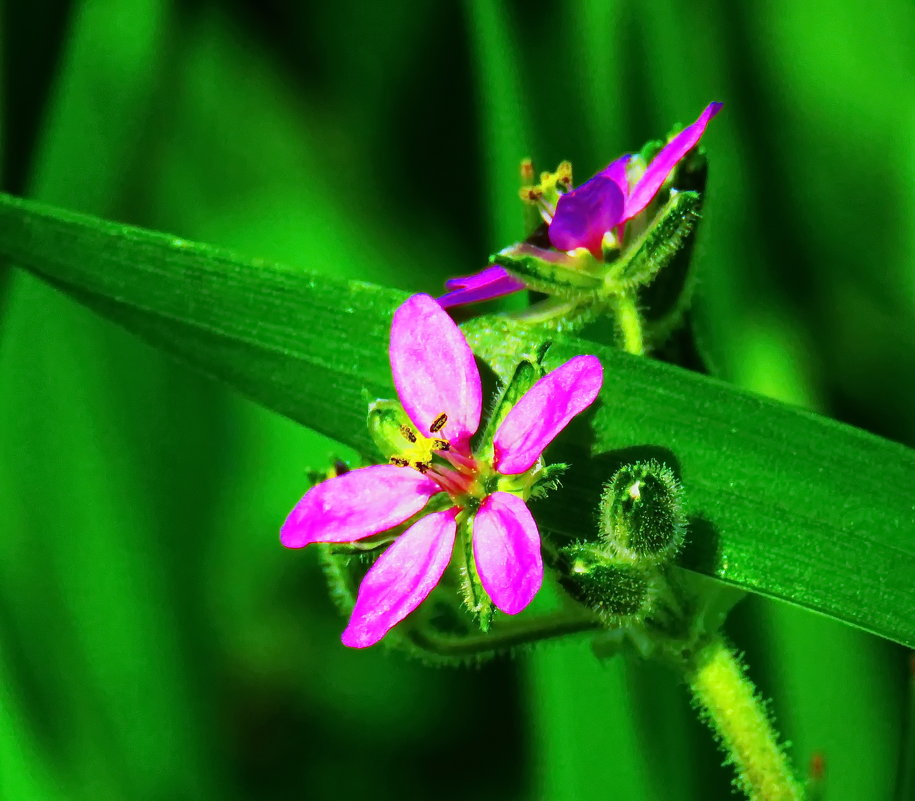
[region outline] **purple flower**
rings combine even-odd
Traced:
[[[715,102],[708,105],[695,122],[673,137],[660,151],[641,176],[631,184],[626,170],[632,154],[625,155],[571,191],[550,194],[537,192],[531,195],[547,225],[550,244],[557,250],[568,252],[584,247],[595,259],[601,259],[604,237],[643,211],[653,199],[676,166],[700,140],[709,122],[722,109],[723,103]],[[445,285],[450,291],[438,299],[443,308],[499,297],[523,289],[525,284],[502,267],[492,266],[477,274],[448,281]]]
[[[426,598],[449,565],[459,528],[472,534],[473,557],[480,581],[497,608],[512,615],[526,608],[541,586],[543,572],[538,528],[523,499],[523,475],[536,466],[544,449],[572,418],[594,402],[603,380],[602,366],[595,356],[577,356],[537,381],[506,415],[490,443],[482,443],[477,453],[470,443],[479,426],[482,407],[481,381],[472,353],[458,327],[431,297],[417,294],[406,301],[393,316],[390,343],[390,362],[399,399],[413,427],[403,426],[404,456],[392,456],[392,463],[360,468],[314,486],[295,506],[282,526],[280,538],[285,547],[296,548],[313,543],[340,543],[361,540],[400,525],[422,511],[431,498],[441,495],[440,511],[430,512],[415,522],[384,551],[365,576],[342,641],[350,647],[367,647],[377,642]]]

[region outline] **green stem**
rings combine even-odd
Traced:
[[[778,742],[763,704],[735,654],[721,638],[717,637],[696,652],[689,665],[686,677],[695,701],[709,724],[715,731],[738,773],[737,783],[751,801],[800,801],[803,797],[800,786],[789,768],[785,754]]]
[[[616,296],[614,304],[614,311],[617,325],[621,335],[623,348],[626,352],[640,356],[645,354],[642,320],[637,306],[635,293],[627,293]]]
[[[577,612],[559,612],[520,620],[502,621],[484,634],[457,637],[435,634],[428,627],[412,629],[404,633],[411,643],[432,655],[448,659],[486,656],[503,650],[577,633],[599,629],[601,625],[592,614]]]

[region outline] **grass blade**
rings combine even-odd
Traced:
[[[655,455],[677,468],[687,489],[692,519],[691,540],[681,560],[685,566],[755,592],[782,598],[911,646],[915,633],[909,611],[915,604],[911,575],[915,566],[915,521],[910,494],[915,476],[915,454],[904,447],[841,424],[735,389],[721,382],[654,361],[636,358],[592,343],[557,337],[548,358],[551,367],[579,352],[596,353],[603,362],[608,378],[590,429],[581,421],[555,447],[553,456],[576,465],[555,500],[537,507],[539,518],[558,533],[572,537],[589,533],[601,483],[621,461]],[[360,450],[369,451],[364,422],[365,400],[392,394],[386,356],[389,319],[403,294],[366,284],[329,279],[307,271],[232,256],[218,249],[4,197],[0,202],[0,257],[33,271],[157,345],[178,354],[269,407]],[[465,329],[479,354],[502,373],[515,355],[532,351],[531,330],[503,318],[482,318]]]

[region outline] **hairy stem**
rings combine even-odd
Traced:
[[[621,336],[621,342],[623,350],[634,355],[645,355],[643,331],[643,325],[636,301],[635,293],[627,293],[615,297],[614,312],[617,326]]]
[[[593,615],[579,612],[559,612],[523,620],[502,621],[485,634],[461,636],[438,635],[427,629],[416,629],[409,632],[408,637],[413,644],[434,655],[446,658],[457,658],[478,656],[559,637],[600,628],[600,624]]]
[[[735,654],[719,636],[696,652],[688,668],[686,677],[695,701],[709,725],[714,729],[737,772],[737,783],[751,801],[800,801],[803,797],[800,786],[789,767],[785,754],[779,743],[763,704]]]

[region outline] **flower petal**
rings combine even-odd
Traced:
[[[345,646],[363,648],[375,644],[396,624],[402,620],[424,600],[439,581],[451,558],[455,539],[457,507],[425,516],[406,531],[381,555],[363,579],[349,623],[341,638]]]
[[[482,398],[480,378],[472,353],[461,331],[437,302],[427,295],[419,294],[411,297],[395,311],[390,338],[390,359],[395,386],[405,411],[418,430],[426,437],[432,436],[431,425],[443,413],[447,415],[447,422],[435,435],[459,445],[464,445],[477,430],[481,414]]]
[[[575,357],[537,381],[510,411],[498,429],[494,438],[494,466],[501,474],[510,475],[523,473],[532,466],[545,448],[569,422],[572,418],[590,405],[596,397],[602,385],[603,375],[602,367],[597,357],[586,355]]]
[[[280,539],[283,545],[290,548],[299,548],[315,542],[351,542],[379,533],[403,522],[422,509],[431,496],[441,491],[435,482],[413,469],[391,465],[375,465],[348,472],[312,487],[294,507],[281,528]]]
[[[541,587],[543,575],[539,533],[535,522],[523,500],[517,496],[503,492],[495,492],[485,498],[474,519],[473,530],[473,548],[477,571],[484,588],[496,606],[507,614],[516,614],[527,606]]]
[[[603,235],[618,225],[621,219],[625,203],[625,196],[615,179],[599,172],[580,186],[559,197],[554,215],[548,230],[550,242],[557,250],[570,251],[579,247],[586,247],[595,257],[600,258]]]
[[[502,267],[494,265],[472,275],[457,278],[446,281],[446,288],[453,290],[436,299],[442,308],[448,308],[459,305],[488,300],[510,294],[525,288],[525,284],[510,274]]]
[[[627,174],[627,165],[633,154],[626,154],[613,162],[609,165],[597,175],[603,176],[611,179],[618,185],[624,196],[628,196],[629,192],[629,186]]]
[[[696,121],[678,134],[658,153],[634,188],[626,201],[623,221],[631,219],[643,210],[653,198],[676,165],[700,140],[710,120],[719,112],[723,105],[719,101],[708,105]]]

